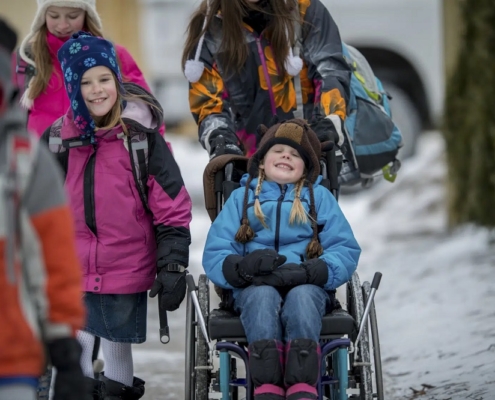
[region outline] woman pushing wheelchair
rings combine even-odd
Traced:
[[[319,338],[322,317],[332,309],[334,289],[348,282],[356,268],[360,253],[360,248],[347,221],[330,191],[321,185],[320,166],[320,142],[314,131],[302,120],[293,119],[273,126],[269,129],[262,126],[260,130],[261,138],[258,149],[248,162],[248,173],[243,176],[240,188],[232,193],[210,228],[204,250],[203,265],[208,278],[219,287],[233,290],[234,308],[239,314],[247,337],[249,354],[249,368],[254,385],[255,400],[318,399],[316,386],[319,375]]]
[[[338,28],[327,10],[320,0],[203,0],[191,19],[183,55],[184,72],[190,83],[189,92],[190,109],[198,125],[199,141],[208,152],[211,159],[222,154],[252,155],[258,146],[259,136],[257,129],[260,124],[270,126],[273,120],[287,120],[295,117],[294,113],[299,107],[322,143],[328,139],[342,145],[342,124],[346,116],[346,104],[349,96],[350,70],[342,54],[342,45]],[[297,101],[295,81],[300,78],[302,99]]]

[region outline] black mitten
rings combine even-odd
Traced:
[[[225,259],[222,265],[222,271],[225,278],[228,283],[234,287],[239,288],[245,287],[251,284],[241,276],[238,269],[239,267],[239,263],[244,257],[237,255],[228,255]]]
[[[311,259],[302,263],[301,265],[307,272],[307,283],[315,285],[322,287],[327,283],[328,279],[328,267],[325,261],[319,258],[314,258],[316,259]]]
[[[210,142],[210,160],[211,160],[218,156],[226,154],[240,155],[242,156],[244,154],[241,148],[243,146],[239,143],[232,143],[226,140],[223,135],[218,135]]]
[[[282,288],[283,287],[294,287],[303,284],[307,283],[307,273],[305,269],[298,264],[294,263],[283,264],[280,268],[278,268],[269,275],[257,276],[253,278],[253,284],[258,286],[265,285]]]
[[[339,145],[341,139],[333,122],[328,118],[322,118],[316,122],[311,124],[311,128],[316,134],[320,142],[323,143],[329,141]],[[339,118],[339,122],[341,125],[341,121]]]
[[[180,272],[172,271],[168,271],[167,267],[163,267],[158,273],[150,291],[149,296],[154,297],[159,293],[161,293],[161,301],[160,306],[167,311],[174,311],[178,309],[186,294],[186,278],[185,280],[186,272],[184,271]]]
[[[92,400],[91,388],[84,376],[80,364],[80,359],[82,351],[81,346],[75,338],[64,338],[57,339],[47,344],[48,353],[52,364],[57,370],[54,387],[54,393],[53,400]]]
[[[257,249],[240,260],[238,264],[238,272],[241,277],[248,282],[252,282],[254,276],[265,275],[269,274],[276,269],[286,261],[286,257],[271,249]]]

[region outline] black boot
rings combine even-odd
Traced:
[[[319,377],[320,355],[320,349],[318,343],[309,339],[295,339],[286,345],[286,364],[284,381],[287,389],[287,400],[298,400],[302,399],[309,400],[318,399],[316,385]]]
[[[144,386],[145,382],[139,378],[134,377],[133,382],[133,387],[127,386],[121,383],[107,378],[102,373],[99,378],[105,385],[106,391],[106,395],[103,400],[136,400],[142,398],[144,394],[145,390]]]
[[[94,379],[89,377],[85,377],[87,384],[88,389],[92,396],[92,400],[104,400],[106,395],[105,384],[104,382],[97,379]]]
[[[284,347],[282,343],[274,340],[262,340],[251,343],[248,347],[249,353],[249,369],[254,386],[254,400],[285,400],[285,392],[283,388],[283,365]]]

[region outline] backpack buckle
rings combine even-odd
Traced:
[[[29,64],[23,65],[18,65],[20,64],[16,65],[16,73],[21,74],[29,75],[31,76],[35,76],[36,74],[36,68]]]
[[[181,273],[185,271],[186,269],[186,267],[180,264],[176,263],[170,263],[165,266],[165,267],[167,271],[172,272],[179,272]]]
[[[383,175],[385,179],[386,180],[393,183],[395,180],[397,176],[397,174],[401,166],[401,164],[400,160],[396,159],[393,162],[387,165],[382,168]]]
[[[90,137],[83,139],[79,138],[63,139],[62,142],[62,146],[66,148],[67,149],[92,145],[91,137]]]

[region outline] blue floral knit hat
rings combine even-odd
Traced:
[[[82,96],[80,88],[82,75],[88,70],[97,66],[104,66],[110,69],[116,77],[119,83],[120,90],[123,94],[122,77],[117,61],[115,48],[112,43],[100,37],[96,37],[87,32],[79,31],[78,33],[74,33],[70,39],[65,42],[58,52],[58,57],[64,77],[64,83],[71,103],[76,127],[85,132],[81,137],[81,139],[91,138],[91,142],[94,143],[95,123],[88,110]]]

